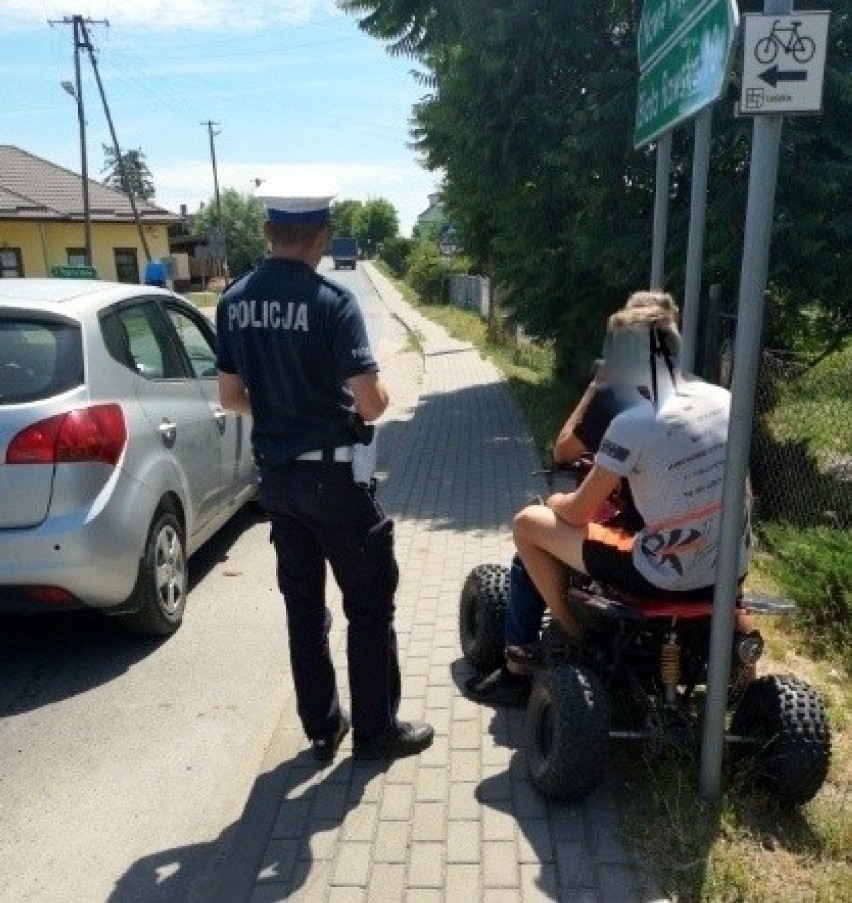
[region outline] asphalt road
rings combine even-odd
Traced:
[[[0,901],[183,901],[210,866],[220,834],[239,818],[290,688],[282,669],[285,654],[283,606],[274,583],[274,559],[262,513],[250,505],[190,560],[191,589],[183,628],[166,641],[158,642],[126,635],[115,622],[90,613],[0,619]],[[358,292],[373,344],[382,356],[404,340],[400,325],[392,321],[361,270],[328,273]],[[152,861],[163,884],[152,884]]]

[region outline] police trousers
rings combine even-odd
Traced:
[[[347,648],[353,732],[359,742],[395,728],[400,699],[400,674],[394,620],[394,600],[399,574],[394,552],[393,523],[385,514],[369,489],[354,482],[349,463],[295,461],[282,465],[261,465],[260,502],[271,518],[271,539],[276,551],[278,584],[285,601],[291,663],[300,720],[309,739],[331,735],[339,726],[340,712],[336,678],[328,643],[331,615],[326,600],[326,565],[327,561],[342,594],[343,611],[347,619]]]

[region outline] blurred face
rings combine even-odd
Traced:
[[[607,335],[604,343],[602,364],[598,369],[597,380],[605,380],[608,384],[631,386],[647,385],[650,376],[649,367],[649,341],[647,328],[629,328],[610,331]]]

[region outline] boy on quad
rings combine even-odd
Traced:
[[[566,635],[577,638],[582,631],[565,603],[566,577],[572,570],[642,599],[661,595],[683,601],[712,598],[716,569],[730,402],[729,391],[680,372],[678,364],[681,341],[676,322],[678,308],[670,295],[660,292],[638,292],[631,296],[624,308],[610,317],[602,356],[594,380],[559,434],[554,451],[554,463],[570,462],[589,452],[595,452],[592,468],[575,492],[551,494],[543,504],[529,504],[514,518],[513,535],[517,553],[512,562],[505,620],[506,664],[492,673],[474,676],[466,684],[466,695],[477,701],[523,707],[530,693],[530,668],[541,661],[540,628],[545,608]],[[621,483],[633,508],[614,521],[601,522],[596,515]],[[745,578],[752,545],[748,501],[744,499],[738,575]],[[748,614],[738,611],[736,631],[760,641]]]

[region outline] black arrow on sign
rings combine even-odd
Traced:
[[[793,70],[781,71],[777,64],[771,67],[759,75],[759,78],[766,82],[774,88],[778,83],[784,81],[806,81],[808,74],[808,70]]]

